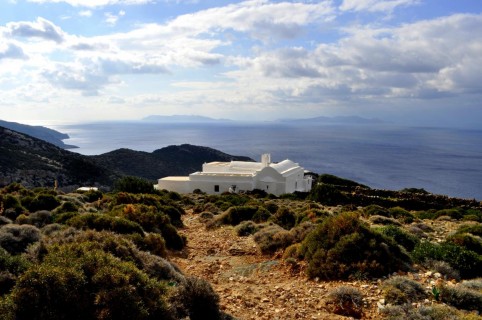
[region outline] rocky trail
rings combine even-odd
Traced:
[[[329,303],[328,294],[333,288],[343,285],[354,286],[364,293],[364,319],[379,319],[381,315],[377,314],[377,303],[381,297],[381,291],[378,282],[362,281],[351,282],[333,281],[326,282],[307,279],[302,265],[295,266],[287,264],[278,256],[270,257],[260,253],[252,237],[238,237],[232,226],[225,226],[211,230],[206,230],[205,225],[199,221],[198,216],[189,211],[184,217],[185,228],[180,231],[188,237],[188,245],[184,252],[171,258],[185,273],[202,278],[210,282],[220,297],[221,309],[239,319],[347,319],[347,317],[337,315],[331,312],[334,306]]]

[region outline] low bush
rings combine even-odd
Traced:
[[[385,225],[390,225],[401,226],[402,224],[396,219],[389,217],[382,216],[378,215],[372,215],[374,216],[370,216],[369,221],[374,224]]]
[[[466,317],[463,313],[456,309],[452,307],[445,305],[436,304],[429,306],[422,306],[418,308],[410,304],[405,304],[403,305],[389,305],[384,308],[381,312],[384,317],[388,320],[397,320],[401,319],[410,320],[476,320],[479,318],[471,318],[470,316]]]
[[[446,261],[453,268],[459,271],[462,278],[472,278],[482,276],[482,257],[474,252],[452,244],[448,243],[435,244],[428,241],[423,241],[417,244],[411,254],[414,260],[418,262],[424,262],[428,260]]]
[[[278,224],[278,225],[287,230],[290,230],[296,223],[296,217],[295,213],[290,210],[286,207],[280,207],[276,213],[272,216],[270,220],[274,223]]]
[[[458,285],[456,286],[444,286],[440,289],[440,293],[441,301],[446,303],[459,309],[471,311],[476,311],[480,313],[482,312],[482,293],[474,290],[469,289],[463,286]]]
[[[253,234],[257,232],[260,228],[257,224],[250,220],[246,221],[244,221],[237,225],[235,229],[237,235],[240,236],[248,236]]]
[[[364,208],[363,209],[363,215],[367,217],[374,216],[378,216],[389,217],[390,215],[389,210],[385,208],[378,205],[370,205]]]
[[[25,203],[21,203],[31,212],[33,212],[43,210],[51,211],[61,205],[61,202],[57,199],[55,195],[50,194],[46,194],[40,193],[42,194],[39,194],[30,201],[29,201]],[[25,197],[22,201],[24,202]]]
[[[475,236],[469,233],[457,233],[447,237],[446,240],[448,243],[452,243],[456,245],[472,251],[478,253],[476,254],[482,255],[482,238],[480,237]]]
[[[71,201],[64,201],[61,205],[56,208],[54,212],[57,214],[68,212],[76,212],[79,210],[80,206],[77,204]]]
[[[22,225],[11,224],[0,227],[0,246],[7,251],[12,254],[19,254],[25,252],[26,248],[30,245],[40,240],[40,230],[34,226],[28,225]]]
[[[254,214],[252,218],[253,221],[257,223],[266,222],[272,216],[271,212],[266,209],[265,207],[261,206],[259,206],[257,210]]]
[[[68,225],[78,229],[87,230],[95,230],[100,231],[104,230],[111,231],[122,234],[130,234],[134,233],[143,234],[144,232],[141,226],[137,223],[124,218],[118,217],[113,217],[105,214],[93,213],[86,213],[84,214],[76,215],[71,218],[66,222]]]
[[[123,261],[103,251],[85,247],[81,244],[68,244],[60,247],[46,256],[44,262],[39,265],[29,269],[18,281],[12,293],[13,300],[15,304],[15,318],[21,319],[171,319],[166,302],[167,298],[167,287],[162,283],[150,278],[131,263]]]
[[[328,205],[336,205],[343,204],[347,202],[347,197],[333,185],[324,183],[319,183],[314,186],[311,191],[308,197],[309,200],[316,201],[323,204]]]
[[[307,235],[302,244],[301,252],[308,263],[307,273],[311,277],[319,277],[325,279],[343,279],[358,274],[365,274],[369,276],[379,277],[395,271],[408,269],[411,260],[393,240],[372,230],[358,218],[358,214],[353,212],[347,212],[325,219],[314,231]]]
[[[389,225],[376,229],[380,232],[385,235],[394,239],[398,244],[402,246],[408,251],[412,251],[416,244],[420,242],[419,238],[411,234],[399,227],[393,225]]]
[[[430,260],[430,259],[425,261],[424,265],[429,269],[433,271],[438,272],[448,279],[454,279],[458,281],[460,281],[460,275],[459,271],[455,270],[450,264],[444,261]]]
[[[458,228],[457,233],[469,233],[475,236],[477,236],[482,237],[482,224],[480,223],[476,224],[472,224],[462,225],[462,226]]]
[[[253,220],[253,216],[254,216],[258,210],[258,207],[254,206],[235,206],[230,208],[218,218],[221,223],[236,226],[242,221]]]
[[[262,253],[267,254],[273,253],[280,249],[285,248],[294,243],[294,238],[290,232],[275,224],[275,225],[268,226],[260,230],[254,234],[254,241],[256,242]]]
[[[330,301],[334,306],[332,311],[333,313],[358,319],[362,317],[363,299],[363,294],[357,289],[353,287],[349,286],[340,286],[328,292],[328,297]]]
[[[37,211],[33,213],[30,213],[28,216],[22,215],[19,216],[16,221],[19,224],[30,224],[40,228],[53,222],[52,212],[45,210],[40,210],[42,211]],[[24,217],[23,219],[21,218]]]
[[[389,209],[389,212],[390,216],[394,218],[404,222],[405,223],[409,223],[413,222],[415,216],[408,211],[400,207],[393,207]]]
[[[468,280],[464,280],[460,285],[466,288],[477,291],[480,293],[482,293],[482,278],[478,278],[476,279]]]
[[[202,279],[191,277],[187,277],[177,289],[171,301],[176,311],[178,320],[187,317],[192,320],[204,320],[209,319],[216,320],[222,320],[222,315],[219,309],[219,297],[212,288],[209,283]]]
[[[114,187],[114,191],[119,192],[125,192],[135,194],[140,194],[144,193],[146,194],[155,193],[154,184],[148,180],[136,177],[123,177],[115,182]]]
[[[383,283],[382,288],[384,292],[384,297],[387,303],[399,305],[418,301],[427,298],[428,296],[421,284],[417,282],[406,277],[400,276],[395,276],[388,279]]]

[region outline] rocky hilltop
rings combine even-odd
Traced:
[[[18,182],[27,187],[53,187],[56,179],[60,188],[64,190],[71,190],[81,185],[95,186],[109,189],[117,179],[123,176],[135,176],[149,180],[153,180],[170,175],[185,175],[201,169],[203,163],[213,161],[252,160],[246,157],[233,156],[210,148],[189,145],[171,146],[157,150],[151,153],[136,151],[128,149],[120,149],[97,156],[86,156],[66,150],[37,138],[6,128],[0,127],[0,186],[4,186],[13,182]]]

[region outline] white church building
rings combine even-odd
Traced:
[[[305,171],[299,164],[289,160],[284,160],[278,163],[272,163],[270,154],[264,154],[261,158],[261,162],[246,162],[242,161],[220,162],[215,162],[205,163],[202,168],[202,172],[197,172],[193,173],[188,176],[177,177],[173,176],[159,179],[155,188],[160,190],[164,189],[181,193],[190,193],[194,190],[198,189],[208,194],[220,194],[224,192],[236,192],[250,191],[255,189],[259,189],[278,196],[287,193],[292,193],[296,191],[305,192],[310,192],[312,185],[312,177],[308,175],[305,176]]]

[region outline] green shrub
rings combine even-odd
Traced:
[[[224,213],[219,217],[220,221],[224,224],[234,225],[232,226],[238,225],[241,221],[252,220],[254,216],[258,210],[258,207],[254,206],[235,206],[230,208]]]
[[[364,208],[363,209],[363,214],[368,217],[376,215],[379,216],[389,217],[390,215],[389,210],[381,206],[377,205],[370,205]]]
[[[411,254],[414,260],[418,262],[424,262],[427,260],[433,260],[444,261],[450,264],[451,267],[459,271],[462,278],[474,278],[482,275],[482,258],[476,253],[450,243],[435,244],[427,241],[423,241],[417,244]]]
[[[30,264],[22,255],[13,255],[9,254],[5,249],[0,248],[0,271],[5,271],[10,273],[14,275],[19,275],[27,270]]]
[[[267,254],[273,253],[278,250],[285,248],[294,243],[294,239],[291,233],[277,225],[272,225],[261,229],[254,234],[254,240],[260,249],[262,253]]]
[[[390,208],[389,211],[390,216],[394,218],[402,221],[405,223],[409,223],[413,222],[415,216],[408,211],[400,207],[392,207],[394,208]]]
[[[458,281],[460,281],[460,275],[459,271],[455,270],[450,264],[444,261],[430,260],[426,260],[424,264],[427,268],[436,272],[438,272],[444,276],[449,279],[454,279]]]
[[[387,303],[394,304],[402,304],[414,302],[427,298],[428,296],[421,284],[417,282],[406,277],[400,276],[395,276],[388,279],[384,282],[382,287],[384,292],[384,297]]]
[[[336,205],[343,204],[347,202],[347,197],[340,191],[334,186],[329,184],[322,183],[320,184],[316,184],[312,189],[308,198],[310,200],[316,201],[326,205]]]
[[[469,233],[457,233],[447,237],[446,240],[448,243],[452,243],[456,245],[475,252],[480,255],[482,255],[482,239]]]
[[[363,298],[363,294],[357,289],[353,287],[349,286],[339,286],[332,290],[328,293],[328,297],[331,303],[334,304],[333,313],[358,319],[362,317]]]
[[[482,278],[478,278],[476,279],[468,280],[464,280],[460,285],[466,288],[482,293]]]
[[[170,223],[170,219],[166,214],[159,212],[155,206],[150,206],[143,204],[126,204],[128,205],[117,206],[111,213],[111,214],[120,216],[136,223],[140,225],[145,231],[150,232],[160,233],[165,240],[167,248],[177,250],[181,250],[185,245],[186,239],[180,235],[178,233],[175,227]]]
[[[403,305],[387,305],[381,312],[384,317],[389,320],[397,320],[401,319],[408,320],[468,320],[477,320],[477,318],[466,318],[463,313],[454,308],[450,307],[446,305],[435,304],[430,306],[422,306],[418,308],[410,304],[405,304]]]
[[[287,230],[290,230],[296,223],[296,217],[294,213],[286,207],[280,207],[276,213],[272,216],[271,221],[277,224],[283,228]]]
[[[53,222],[52,214],[50,211],[44,210],[40,210],[42,211],[37,211],[33,213],[31,213],[23,219],[19,219],[24,215],[21,215],[18,217],[16,222],[19,224],[30,224],[40,228],[44,226]]]
[[[370,216],[369,221],[374,224],[386,225],[390,225],[401,226],[402,224],[396,219],[389,217],[382,216],[378,215],[372,215],[374,216]]]
[[[105,214],[93,213],[86,213],[84,214],[76,215],[71,218],[66,222],[68,225],[78,229],[89,230],[95,230],[100,231],[105,230],[112,231],[117,233],[126,234],[136,233],[143,234],[144,232],[141,226],[137,223],[124,218],[118,217],[113,217]]]
[[[464,213],[463,209],[458,208],[455,208],[451,209],[445,209],[439,210],[435,213],[435,217],[438,218],[442,216],[447,216],[453,219],[459,220],[463,217]]]
[[[237,225],[235,229],[237,235],[240,236],[248,236],[253,234],[257,232],[260,228],[257,224],[250,220],[246,221],[244,221]]]
[[[462,225],[457,231],[457,233],[469,233],[475,236],[477,236],[482,237],[482,224],[478,224]]]
[[[78,205],[71,201],[64,201],[60,206],[55,209],[55,214],[58,214],[68,212],[74,212],[78,211],[80,207]]]
[[[440,291],[441,291],[440,295],[442,302],[444,302],[459,309],[463,309],[464,310],[482,312],[482,293],[467,288],[459,285],[457,286],[443,286]]]
[[[172,224],[176,227],[180,228],[184,226],[181,217],[182,214],[184,214],[184,210],[177,208],[173,206],[168,206],[166,205],[161,207],[159,211],[162,213],[167,215],[170,219],[171,224]]]
[[[373,231],[359,219],[357,213],[349,212],[326,219],[312,232],[302,242],[301,252],[308,263],[307,273],[311,277],[319,277],[325,279],[340,279],[347,278],[356,274],[364,274],[376,277],[400,270],[406,270],[411,260],[393,240]]]
[[[61,246],[56,250],[46,256],[43,263],[28,270],[19,280],[12,293],[15,304],[15,314],[18,319],[161,319],[170,319],[166,301],[167,287],[159,282],[150,278],[131,263],[123,261],[103,251],[86,248],[81,244],[69,244]]]
[[[64,212],[66,213],[56,214],[53,217],[53,222],[56,223],[63,224],[65,223],[70,219],[76,216],[78,216],[81,214],[78,212]]]
[[[144,193],[148,194],[151,193],[155,193],[154,184],[147,180],[141,178],[135,177],[128,177],[130,176],[119,179],[115,182],[114,187],[114,192],[124,192],[136,194],[140,194]]]
[[[219,310],[219,298],[207,281],[198,278],[187,277],[185,281],[179,286],[172,300],[174,307],[175,307],[178,319],[183,319],[186,317],[193,320],[203,320],[208,319],[217,320],[221,320],[222,316]]]
[[[46,194],[40,193],[42,194],[39,194],[28,203],[25,203],[24,206],[31,212],[39,211],[42,210],[46,210],[50,211],[58,207],[61,203],[57,198],[55,195],[50,194]]]
[[[318,177],[317,181],[318,183],[322,183],[341,186],[355,187],[359,187],[368,188],[368,187],[364,185],[351,180],[346,179],[342,178],[329,174],[323,174]]]
[[[86,197],[86,201],[90,203],[91,203],[95,201],[101,200],[103,196],[103,193],[99,190],[92,190],[92,189],[86,192],[80,192]]]
[[[4,216],[11,220],[15,220],[19,215],[27,210],[28,209],[24,208],[18,198],[12,195],[8,194],[3,197],[3,216]]]
[[[259,206],[257,210],[254,215],[253,214],[252,220],[257,223],[266,222],[272,215],[270,211],[264,207],[263,206]]]
[[[407,232],[401,228],[393,225],[387,225],[376,230],[387,236],[392,238],[400,245],[404,247],[408,251],[412,251],[416,245],[421,241],[417,237]]]
[[[40,230],[34,226],[28,225],[22,225],[11,224],[0,227],[0,246],[7,251],[12,254],[19,254],[24,252],[29,245],[39,241],[40,237]]]
[[[154,233],[147,233],[144,237],[136,233],[129,235],[129,239],[133,241],[136,246],[141,250],[146,251],[151,253],[162,257],[166,257],[167,255],[166,247],[166,243],[164,239],[160,234]]]

